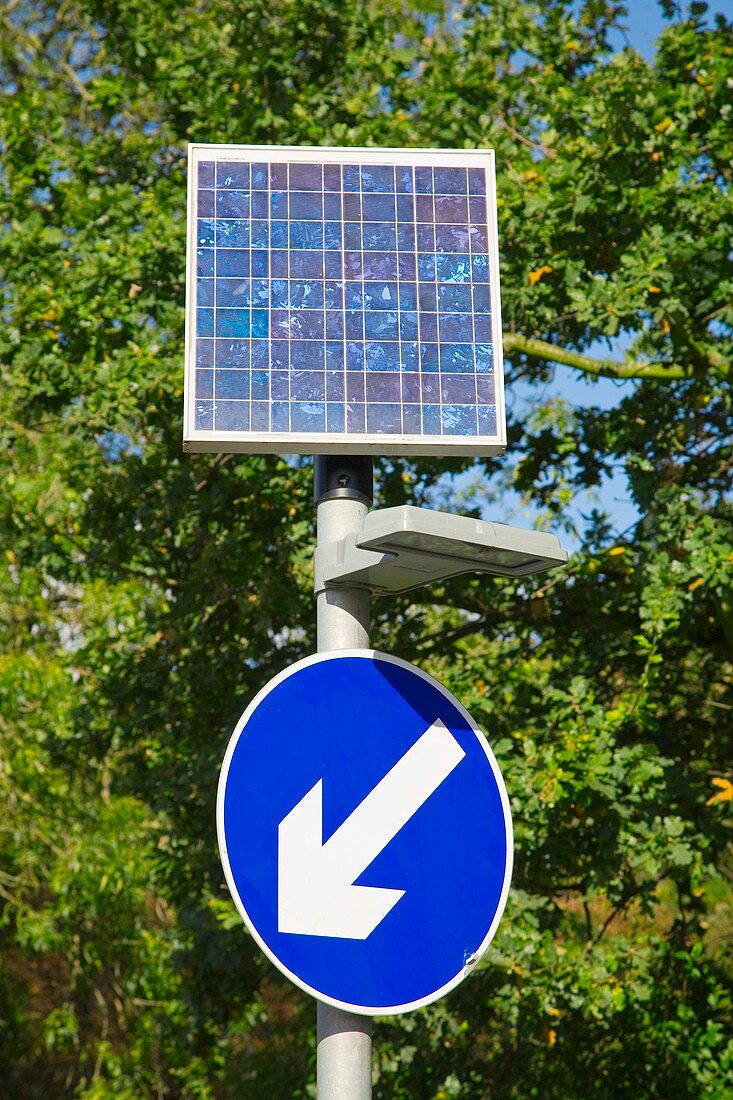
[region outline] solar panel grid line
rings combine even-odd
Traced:
[[[212,345],[212,359],[213,363],[211,392],[212,402],[212,426],[217,427],[215,419],[217,391],[217,342],[216,338],[217,328],[217,312],[219,305],[218,284],[217,279],[218,273],[215,253],[214,258],[213,287],[214,321],[214,335]],[[213,201],[213,234],[215,246],[217,241],[217,218],[218,214],[217,193],[218,176],[220,169],[220,165],[215,166]]]
[[[444,434],[446,416],[445,412],[444,391],[445,382],[443,377],[447,370],[447,363],[443,363],[443,354],[441,348],[441,318],[438,276],[438,264],[436,258],[433,268],[433,277],[432,284],[435,294],[435,304],[433,313],[435,318],[435,338],[437,346],[436,352],[437,356],[439,381],[438,386],[439,427],[440,435]],[[429,218],[433,233],[435,234],[434,253],[437,257],[438,238],[437,231],[438,224],[435,197],[435,175],[434,170],[430,168],[430,184],[431,188],[430,203],[425,202],[425,216]]]
[[[403,314],[400,303],[401,285],[405,280],[400,280],[398,271],[398,278],[396,286],[396,302],[399,320],[398,331],[397,361],[399,370],[399,391],[402,435],[411,434],[416,430],[412,420],[414,414],[412,408],[414,402],[410,401],[407,372],[403,373],[402,369],[405,353],[402,342],[406,342],[404,335]],[[400,249],[400,225],[397,207],[397,192],[396,169],[392,168],[395,196],[395,219],[396,249]]]
[[[435,344],[434,353],[437,371],[435,400],[437,407],[437,421],[435,428],[439,434],[443,435],[443,414],[441,358],[438,325],[437,272],[437,258],[430,267],[429,285],[431,293],[426,305],[428,311],[426,316],[429,324],[428,335]],[[416,208],[425,238],[424,245],[427,254],[437,255],[438,242],[434,196],[434,182],[432,169],[423,169],[425,176],[420,189],[428,186],[427,173],[430,178],[430,190],[424,195],[419,195],[416,184]]]
[[[419,359],[419,350],[423,340],[420,330],[420,306],[418,297],[419,243],[417,239],[417,210],[415,206],[415,169],[411,168],[412,182],[412,203],[413,223],[413,235],[415,254],[415,333],[418,351],[417,364],[417,392],[419,399],[418,411],[420,431],[425,431],[425,394],[423,384],[423,369]]]
[[[335,415],[335,411],[329,409],[328,392],[328,383],[326,371],[327,340],[328,336],[325,300],[325,286],[326,218],[325,179],[322,164],[319,168],[319,182],[321,190],[321,230],[322,258],[324,279],[323,288],[322,324],[324,337],[321,354],[322,376],[318,384],[320,388],[318,391],[322,397],[324,417],[324,430],[333,431],[332,419]]]
[[[268,167],[267,178],[267,204],[266,208],[267,222],[267,238],[269,245],[267,259],[267,266],[268,286],[272,288],[272,258],[275,241],[273,227],[272,207],[273,173]],[[270,431],[273,427],[273,421],[280,415],[279,386],[277,390],[272,373],[268,376]],[[269,361],[272,362],[272,326],[268,325],[266,341]],[[287,404],[290,404],[289,380],[291,372],[287,371],[287,377],[288,395]],[[268,296],[268,308],[272,308],[271,292]]]
[[[367,431],[367,387],[366,364],[366,348],[363,342],[365,338],[363,313],[361,313],[364,291],[357,298],[353,286],[350,290],[350,300],[353,307],[358,301],[360,317],[355,319],[351,311],[345,315],[345,321],[349,315],[352,319],[352,336],[358,340],[360,336],[362,341],[360,350],[352,343],[350,351],[352,358],[355,357],[361,376],[359,394],[363,393],[363,400],[354,402],[351,409],[351,422],[347,425],[350,431]],[[350,273],[354,277],[358,272],[363,279],[365,268],[363,242],[364,238],[363,221],[363,211],[362,178],[360,170],[358,176],[358,190],[359,202],[355,212],[357,217],[358,237],[350,243],[358,245],[359,263],[357,268],[351,257],[349,263]],[[344,267],[344,290],[348,270]],[[349,415],[349,408],[347,404],[347,418]],[[344,172],[342,168],[342,184]]]
[[[474,359],[475,357],[475,347],[477,343],[476,337],[475,312],[475,306],[473,296],[473,283],[471,286],[471,309],[469,314],[470,320],[472,341],[474,348]],[[476,407],[475,417],[476,419],[476,433],[481,434],[479,428],[479,415],[478,386],[475,371],[472,380],[474,400]],[[469,233],[469,265],[473,268],[474,242],[473,235]],[[468,174],[467,177],[467,202],[469,209],[471,204],[471,199],[468,193]],[[468,211],[469,219],[467,224],[472,225],[473,221],[470,209]]]
[[[421,313],[419,295],[419,243],[418,234],[417,211],[415,200],[414,177],[414,168],[412,174],[412,218],[414,242],[415,264],[415,295],[416,337],[417,349],[422,348]],[[417,383],[419,398],[419,422],[420,428],[424,433],[426,421],[426,408],[422,366],[418,350],[417,375]]]
[[[191,167],[201,166],[203,200],[196,208],[200,215],[214,214],[213,231],[204,217],[195,240],[198,262],[189,247],[189,308],[187,312],[187,421],[185,445],[190,450],[325,451],[403,453],[498,453],[504,448],[500,346],[497,341],[498,294],[487,284],[486,316],[479,318],[477,300],[487,256],[485,199],[477,198],[493,181],[491,157],[445,151],[341,150],[192,146]],[[249,299],[239,311],[227,288],[221,292],[221,278],[244,277]],[[495,392],[478,375],[491,372],[489,329],[499,355]],[[204,284],[200,300],[191,273],[213,278],[214,309],[209,308],[211,292]],[[243,426],[240,407],[250,407],[252,432],[247,437],[227,429]],[[281,221],[272,200],[276,170],[286,210]],[[251,388],[232,388],[231,368],[245,369]],[[496,404],[500,430],[481,431]],[[275,275],[284,276],[284,301],[274,302]],[[338,234],[338,271],[327,254]],[[410,201],[412,240],[409,252],[405,217]],[[421,295],[428,281],[433,289],[426,313]],[[241,188],[239,206],[225,195],[232,186]],[[251,163],[253,174],[247,194],[242,178]],[[230,160],[239,181],[222,177]],[[487,243],[497,257],[495,225]],[[200,307],[201,325],[192,325],[194,308]],[[341,335],[339,371],[334,339]],[[482,362],[473,351],[483,337]],[[473,257],[484,255],[483,273]],[[260,371],[265,343],[266,373]],[[213,168],[213,211],[209,202]],[[284,242],[284,256],[273,249]],[[443,283],[468,283],[455,289]]]
[[[340,265],[339,269],[341,276],[339,281],[340,289],[340,295],[338,299],[341,309],[343,337],[343,370],[342,375],[344,428],[347,432],[349,428],[348,419],[348,395],[347,350],[347,341],[345,319],[345,308],[346,302],[344,281],[346,242],[343,219],[344,215],[343,202],[343,167],[338,165],[338,174],[339,194],[340,198],[338,211],[340,218],[340,233],[339,237],[340,253]]]

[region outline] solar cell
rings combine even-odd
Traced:
[[[191,145],[189,159],[189,235],[184,446],[189,450],[312,453],[465,454],[502,452],[505,440],[493,159],[490,151],[384,150]]]

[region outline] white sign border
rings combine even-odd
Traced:
[[[409,1012],[426,1006],[446,995],[471,973],[494,937],[505,908],[513,867],[513,830],[509,801],[502,775],[487,739],[466,709],[448,690],[430,675],[411,663],[380,651],[368,649],[348,649],[315,654],[297,661],[271,679],[257,694],[243,713],[229,741],[222,765],[217,792],[216,821],[220,855],[228,887],[242,919],[262,951],[281,972],[300,989],[319,1000],[336,1008],[366,1016],[386,1016]],[[503,811],[507,845],[504,879],[496,911],[484,939],[471,958],[452,979],[430,994],[411,1002],[393,1006],[364,1006],[338,1000],[327,995],[305,982],[285,966],[260,935],[239,894],[229,860],[224,825],[224,805],[230,765],[239,740],[252,714],[263,700],[281,683],[305,667],[327,661],[353,657],[384,661],[414,673],[438,690],[461,714],[476,736],[488,760],[497,785]]]
[[[183,448],[186,453],[346,454],[491,456],[504,454],[507,445],[499,265],[495,158],[493,149],[431,149],[253,145],[188,143],[188,180]],[[488,249],[497,430],[495,436],[444,436],[341,433],[300,433],[200,431],[195,429],[196,289],[196,224],[197,168],[202,160],[251,162],[255,155],[264,163],[279,162],[285,156],[290,161],[311,161],[316,158],[323,163],[385,163],[418,166],[423,163],[432,167],[484,167],[487,177],[487,201]]]

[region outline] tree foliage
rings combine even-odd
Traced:
[[[453,508],[500,510],[507,487],[538,503],[539,521],[562,525],[611,470],[622,470],[641,519],[622,534],[598,507],[572,524],[582,544],[566,570],[519,584],[465,578],[374,606],[374,645],[416,661],[451,687],[488,731],[506,778],[516,825],[517,864],[507,913],[482,968],[442,1003],[375,1026],[375,1095],[387,1098],[724,1098],[733,1086],[730,991],[730,747],[733,626],[730,432],[732,27],[697,3],[670,17],[653,61],[609,45],[625,9],[613,0],[442,3],[438,0],[209,0],[202,4],[132,0],[10,0],[0,14],[2,275],[0,434],[3,475],[0,688],[1,1065],[9,1094],[25,1098],[313,1096],[313,1007],[258,954],[227,897],[215,847],[213,808],[218,769],[229,733],[248,700],[277,671],[314,648],[309,464],[261,456],[184,456],[180,453],[186,141],[494,147],[497,151],[507,381],[531,396],[512,421],[508,459],[475,463],[466,489],[467,459],[381,462],[378,503],[426,502],[442,487]],[[611,408],[546,395],[546,382],[570,378],[568,371],[630,379]]]

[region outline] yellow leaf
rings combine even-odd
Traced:
[[[541,279],[544,274],[553,272],[553,266],[546,264],[529,273],[529,281],[532,286],[536,284]]]
[[[672,119],[667,116],[664,120],[655,126],[655,130],[660,133],[663,133],[670,129],[673,125]]]
[[[733,801],[733,783],[722,777],[715,777],[711,780],[713,785],[721,788],[718,792],[714,794],[706,801],[706,805],[710,805],[716,802],[729,801]]]
[[[665,334],[669,333],[671,329],[670,321],[665,317],[661,320],[661,326],[662,330]]]
[[[647,289],[649,293],[655,293],[653,294],[659,293],[661,292],[661,288],[655,285],[649,285]]]
[[[626,551],[626,548],[622,546],[618,546],[610,549],[608,553],[611,557],[623,555]]]
[[[692,592],[704,584],[704,578],[699,577],[688,585],[688,590]]]
[[[5,554],[7,559],[11,564],[15,562],[16,558],[14,553],[11,549],[6,549]]]
[[[523,178],[527,181],[531,181],[535,179],[540,178],[538,173],[534,170],[530,169],[523,173]]]
[[[548,1044],[551,1046],[555,1045],[557,1033],[556,1033],[555,1029],[549,1029],[548,1036]]]

